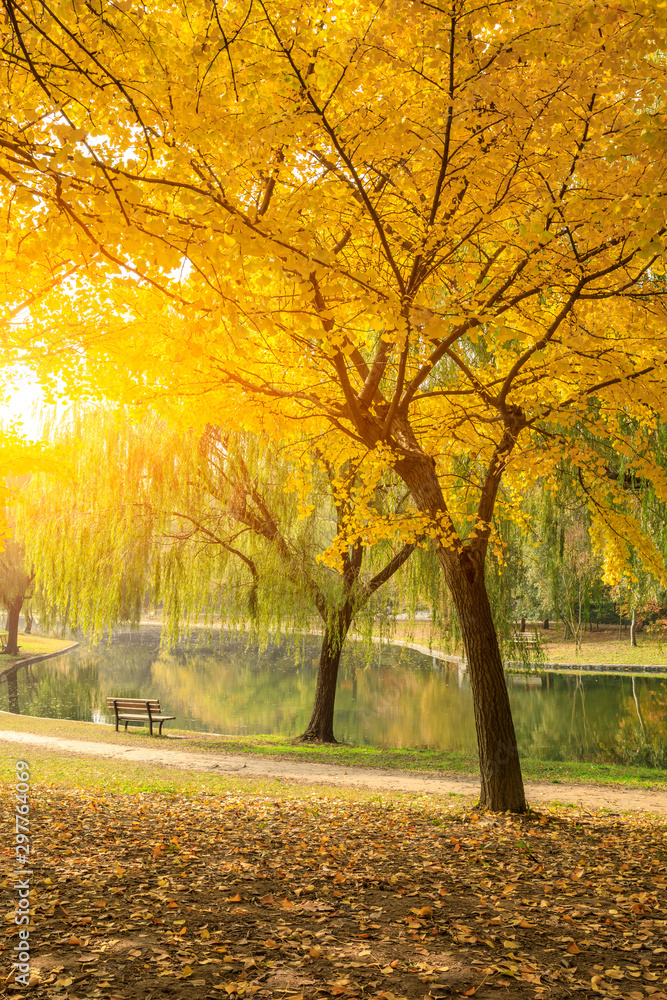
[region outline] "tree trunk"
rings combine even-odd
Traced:
[[[25,623],[24,630],[26,634],[31,634],[33,622],[34,621],[29,601],[24,608],[24,613]]]
[[[526,812],[526,804],[515,733],[503,667],[484,577],[485,549],[463,544],[447,546],[437,541],[436,551],[459,617],[472,689],[481,781],[480,806],[495,811]],[[418,507],[436,523],[441,522],[446,507],[433,459],[422,453],[408,425],[395,420],[394,430],[406,452],[410,449],[410,454],[396,462],[395,468],[408,487]]]
[[[23,596],[21,595],[10,602],[7,606],[7,623],[8,639],[4,653],[8,655],[16,656],[19,652],[18,641],[18,633],[20,612],[23,602]]]
[[[452,596],[459,615],[473,697],[481,782],[480,806],[495,811],[525,812],[526,805],[521,770],[507,687],[494,623],[485,584],[484,576],[480,573],[471,583],[462,572],[459,580],[451,584]]]
[[[630,627],[630,644],[633,648],[637,646],[636,635],[636,608],[633,607],[632,611],[632,615]]]
[[[337,680],[343,645],[350,625],[345,623],[344,616],[340,613],[325,628],[323,638],[312,714],[306,729],[299,739],[303,741],[315,741],[329,743],[338,743],[334,736],[333,723]]]

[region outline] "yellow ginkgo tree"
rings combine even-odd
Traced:
[[[2,275],[9,310],[32,274],[37,288],[29,328],[17,345],[49,379],[57,372],[76,389],[158,407],[183,422],[249,427],[282,439],[310,433],[320,449],[375,483],[388,466],[402,477],[420,514],[413,530],[431,537],[460,619],[474,696],[483,806],[522,811],[525,801],[514,730],[484,574],[502,478],[513,484],[512,496],[538,478],[547,483],[563,460],[577,469],[600,534],[645,543],[613,501],[613,485],[594,443],[603,439],[664,497],[667,481],[651,453],[650,436],[665,410],[664,257],[667,168],[665,119],[667,6],[644,0],[615,5],[539,0],[386,3],[381,0],[193,0],[185,5],[14,0],[5,4],[0,131],[2,219],[9,263]],[[383,531],[360,495],[351,533]]]

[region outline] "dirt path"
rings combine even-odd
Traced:
[[[79,754],[88,757],[100,757],[196,771],[213,771],[245,779],[272,778],[301,783],[364,788],[386,793],[391,792],[446,795],[453,794],[474,798],[479,792],[479,782],[470,778],[435,773],[346,767],[333,764],[317,764],[235,754],[203,754],[163,748],[154,749],[80,740],[65,739],[10,731],[0,731],[0,744],[37,748],[48,751],[55,756]],[[600,785],[551,784],[528,782],[525,787],[528,801],[537,808],[551,802],[576,805],[591,810],[603,808],[614,812],[637,811],[667,814],[667,793],[660,790],[655,791]]]

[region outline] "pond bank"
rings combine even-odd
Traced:
[[[67,655],[6,674],[0,685],[0,708],[18,717],[110,723],[108,697],[159,697],[165,714],[177,716],[172,728],[217,739],[221,751],[295,757],[295,748],[286,744],[305,730],[311,711],[319,658],[319,636],[295,643],[284,640],[266,649],[248,645],[247,636],[224,636],[224,642],[206,640],[168,650],[160,647],[160,625],[115,635],[92,650],[83,645]],[[667,731],[663,725],[667,704],[667,682],[661,675],[576,670],[568,672],[517,671],[506,676],[525,778],[535,780],[626,782],[641,785],[667,782]],[[411,648],[379,645],[370,662],[360,644],[352,642],[341,667],[336,702],[335,734],[345,747],[300,749],[300,760],[471,775],[477,771],[477,750],[471,689],[467,672],[456,662],[443,662]],[[75,735],[51,729],[50,735]],[[401,641],[419,646],[410,636]]]
[[[614,664],[567,664],[533,661],[526,663],[519,661],[505,661],[504,666],[512,672],[521,672],[528,671],[555,673],[579,673],[583,672],[613,674],[626,674],[667,676],[667,665],[656,665],[652,664],[636,665]]]
[[[576,673],[581,672],[625,675],[629,674],[667,676],[667,664],[574,663],[570,662],[538,660],[531,661],[505,660],[503,664],[509,673],[539,672],[558,673]],[[398,637],[384,638],[373,636],[373,642],[378,646],[394,646],[412,650],[433,658],[441,662],[455,665],[463,672],[467,672],[465,657],[442,650],[433,648],[427,643]],[[5,668],[0,657],[0,678],[19,666],[28,666],[72,651],[81,644],[77,640],[60,648],[22,657],[13,658]],[[63,640],[42,636],[21,636],[25,639],[29,638],[46,643],[50,646]],[[154,628],[161,625],[161,621],[148,619],[140,622],[140,626],[148,626]],[[361,641],[363,637],[351,632],[347,639],[354,641]],[[313,636],[322,634],[317,630],[313,630],[306,633]],[[204,628],[200,624],[192,628]]]
[[[505,660],[504,667],[510,672],[517,672],[522,673],[528,671],[558,673],[575,673],[582,672],[624,674],[649,674],[661,676],[667,676],[667,664],[646,664],[642,665],[577,663],[558,663],[542,661],[527,661]],[[426,645],[405,640],[393,639],[386,645],[394,645],[413,650],[432,657],[442,662],[453,663],[466,671],[466,661],[464,657],[447,653],[443,651],[430,648]]]
[[[79,646],[80,642],[73,642],[61,648],[47,652],[21,657],[12,657],[11,661],[8,665],[3,667],[0,660],[0,678],[14,670],[53,658],[70,652]]]

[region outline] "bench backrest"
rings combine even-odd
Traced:
[[[107,697],[107,707],[112,710],[116,707],[119,711],[146,710],[147,704],[152,712],[160,712],[160,701],[156,699],[124,698],[119,698]]]

